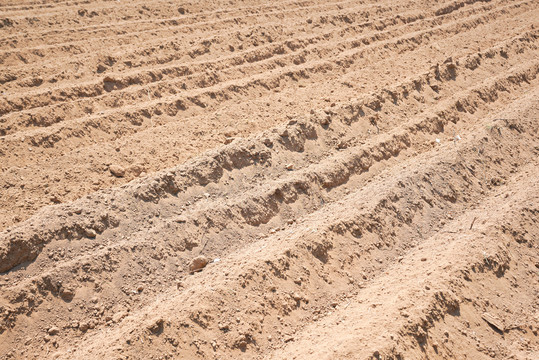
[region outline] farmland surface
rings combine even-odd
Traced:
[[[539,359],[539,3],[535,0],[288,1],[56,0],[1,0],[0,5],[0,359]],[[193,259],[209,264],[192,272]]]

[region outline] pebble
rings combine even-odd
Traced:
[[[52,335],[57,335],[59,332],[60,331],[58,327],[52,326],[54,327],[49,328],[47,332],[48,332],[49,335],[54,336]]]
[[[291,342],[295,340],[296,339],[292,336],[287,336],[284,340],[285,343]]]
[[[148,326],[148,330],[154,334],[160,333],[163,329],[164,323],[164,319],[162,318],[157,318],[151,322]]]
[[[63,300],[67,301],[71,300],[74,296],[75,295],[73,290],[70,289],[62,288],[60,295]]]
[[[90,228],[84,230],[85,232],[86,237],[91,238],[95,238],[97,235],[96,231]]]
[[[201,255],[192,260],[189,266],[189,270],[191,273],[202,270],[209,262],[209,261],[205,256]]]
[[[177,217],[174,221],[178,223],[186,223],[188,219],[187,218],[186,216],[181,215]]]
[[[125,174],[125,169],[122,167],[118,165],[114,165],[114,164],[109,166],[109,170],[111,173],[113,175],[117,177],[123,177]]]

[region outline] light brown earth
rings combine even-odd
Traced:
[[[539,3],[535,1],[373,1],[125,1],[1,0],[0,5],[0,359],[539,359]]]

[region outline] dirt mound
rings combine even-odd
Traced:
[[[539,191],[539,52],[538,7],[535,1],[275,2],[63,2],[8,1],[0,5],[0,290],[0,359],[55,358],[232,358],[304,359],[459,358],[536,359],[539,352],[538,279]]]

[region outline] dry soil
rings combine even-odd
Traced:
[[[535,0],[296,1],[48,0],[1,0],[0,5],[0,359],[539,359],[539,3]]]

